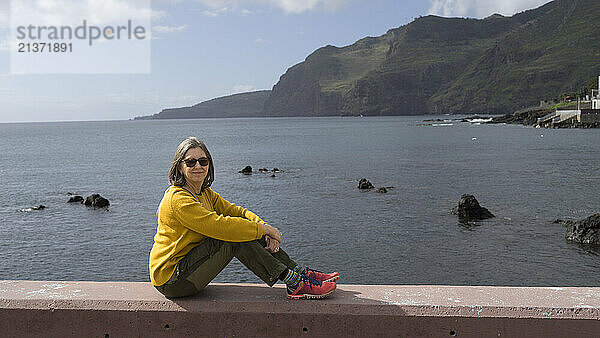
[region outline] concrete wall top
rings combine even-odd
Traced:
[[[149,283],[109,282],[35,281],[0,281],[0,309],[26,309],[37,310],[60,309],[76,309],[126,311],[188,312],[263,312],[292,313],[304,312],[317,313],[337,313],[406,316],[448,316],[481,318],[487,317],[600,320],[600,288],[594,287],[502,287],[480,286],[421,286],[399,285],[340,285],[330,298],[322,300],[286,300],[283,285],[270,288],[260,284],[211,284],[197,296],[178,299],[166,299]]]

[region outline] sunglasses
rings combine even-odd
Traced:
[[[205,157],[201,157],[203,158],[193,159],[195,158],[185,159],[183,161],[187,167],[191,168],[195,166],[197,161],[201,166],[208,166],[209,164],[209,159]]]

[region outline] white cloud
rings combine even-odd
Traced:
[[[202,11],[202,14],[209,17],[216,17],[222,14],[226,13],[232,10],[228,7],[220,7],[222,8],[217,8],[209,10],[206,10]]]
[[[253,91],[256,90],[254,86],[250,85],[246,85],[240,84],[242,85],[234,85],[231,94],[233,94],[247,92]]]
[[[352,0],[195,0],[212,9],[226,8],[236,9],[242,6],[264,6],[273,7],[281,9],[286,13],[300,13],[317,9],[322,8],[326,10],[334,11],[344,6]],[[241,11],[247,15],[253,11],[246,9]]]
[[[264,43],[268,41],[262,38],[256,38],[255,41],[257,43]]]
[[[500,1],[496,0],[429,0],[431,5],[429,11],[430,14],[451,17],[470,17],[483,18],[495,13],[510,16],[516,13],[529,9],[536,8],[544,4],[549,2],[549,0],[504,0]]]
[[[75,0],[20,0],[11,2],[11,13],[18,16],[11,19],[23,20],[34,23],[37,25],[68,25],[79,24],[85,19],[98,25],[124,21],[129,20],[146,20],[151,17],[154,19],[159,19],[167,15],[164,11],[157,10],[153,11],[150,5],[150,0],[89,0],[85,1]],[[4,20],[0,16],[0,23]]]
[[[241,13],[243,17],[244,16],[249,16],[255,14],[255,11],[253,11],[246,9],[242,9]]]
[[[171,33],[180,32],[184,30],[188,27],[187,25],[175,26],[174,26],[157,25],[152,27],[153,30],[158,33]]]

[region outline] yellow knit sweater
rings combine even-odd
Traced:
[[[150,277],[153,285],[160,286],[167,282],[174,272],[177,264],[189,251],[209,237],[230,242],[244,242],[258,239],[262,237],[262,226],[263,222],[257,215],[222,198],[219,194],[208,188],[200,195],[196,195],[200,203],[184,188],[177,186],[172,186],[166,191],[157,211],[158,226],[149,260]]]

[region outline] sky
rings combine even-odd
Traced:
[[[431,14],[449,17],[466,17],[483,18],[495,13],[510,15],[543,5],[546,0],[255,0],[0,0],[0,123],[13,122],[105,120],[119,120],[157,113],[165,108],[188,106],[216,97],[237,93],[271,88],[289,67],[302,61],[315,50],[326,45],[345,46],[367,36],[380,36],[390,29],[407,24],[419,17]],[[21,57],[28,53],[15,53],[17,42],[15,32],[16,13],[23,4],[28,4],[26,19],[37,24],[62,25],[66,22],[81,23],[84,18],[101,23],[131,19],[147,18],[148,30],[138,52],[115,48],[117,42],[105,40],[94,41],[94,51],[104,48],[105,53],[95,52],[96,66],[104,65],[91,73],[79,70],[87,65],[80,57],[62,56],[71,58],[63,69],[55,64],[55,73],[48,73],[54,62],[50,53],[40,62],[11,58],[11,54]],[[123,44],[134,42],[118,41]]]

